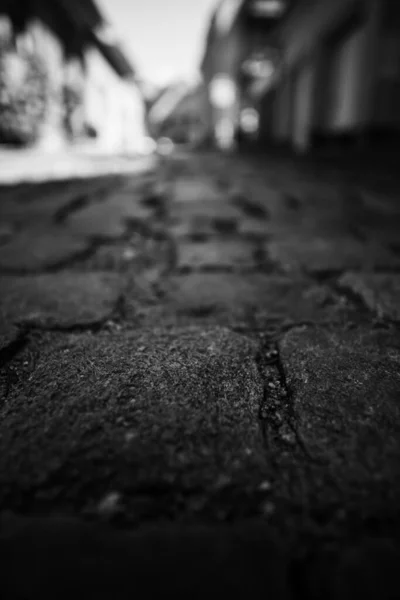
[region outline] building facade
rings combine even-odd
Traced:
[[[236,141],[242,131],[247,129],[250,139],[254,138],[255,128],[259,132],[261,125],[259,106],[265,83],[271,76],[271,66],[276,60],[276,50],[272,41],[272,31],[283,14],[283,8],[287,6],[286,0],[267,0],[263,3],[245,0],[221,0],[217,7],[210,24],[201,67],[203,78],[208,91],[208,120],[210,137],[218,142],[219,132],[225,129]]]
[[[154,138],[166,137],[177,143],[189,144],[195,146],[203,143],[207,135],[207,103],[206,90],[203,84],[192,85],[182,82],[167,87],[159,96],[153,104],[148,113],[149,130]]]
[[[259,40],[259,54],[264,59],[265,74],[247,85],[240,78],[236,79],[241,110],[249,103],[259,115],[257,139],[262,144],[272,143],[286,145],[300,152],[329,147],[370,148],[383,149],[399,145],[400,137],[400,3],[396,0],[296,0],[287,4],[282,0],[282,13]],[[235,72],[242,70],[249,52],[249,44],[257,19],[245,26],[245,15],[252,1],[244,0],[238,21],[234,27],[242,32],[237,41],[241,48],[241,56]],[[257,4],[267,6],[275,0],[261,0]]]
[[[281,69],[274,88],[270,91],[274,98],[274,126],[270,134],[277,140],[289,143],[300,152],[316,147],[335,144],[339,145],[362,146],[368,144],[383,146],[388,145],[400,138],[400,4],[391,0],[319,0],[319,2],[300,3],[282,25],[278,33],[282,51]]]
[[[36,144],[43,149],[56,150],[72,142],[85,144],[96,152],[140,152],[144,146],[146,136],[144,102],[135,78],[134,70],[115,39],[111,35],[102,15],[93,0],[3,0],[0,5],[0,35],[8,37],[8,44],[2,46],[4,52],[17,57],[32,54],[40,58],[47,74],[46,103],[45,115]]]

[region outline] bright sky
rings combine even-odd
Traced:
[[[171,80],[192,78],[196,75],[203,51],[204,38],[211,13],[218,0],[96,0],[104,15],[115,28],[127,53],[136,67],[141,77],[150,82],[158,84],[166,83]]]

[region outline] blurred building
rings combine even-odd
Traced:
[[[176,143],[199,145],[207,135],[207,121],[206,117],[207,105],[207,90],[202,83],[192,87],[183,81],[166,87],[157,97],[150,108],[148,115],[149,130],[154,138],[167,137]]]
[[[251,143],[288,145],[301,153],[315,147],[365,147],[384,148],[400,142],[400,2],[396,0],[222,0],[211,21],[202,66],[203,74],[209,90],[209,130],[218,139],[218,127],[234,130],[234,139]]]
[[[31,53],[42,58],[48,77],[48,86],[46,114],[37,143],[43,148],[54,149],[65,146],[70,141],[85,143],[92,149],[101,152],[130,152],[141,151],[145,144],[145,112],[143,99],[135,79],[134,69],[124,54],[93,0],[0,0],[0,36],[8,36],[7,52],[14,52],[16,56]]]

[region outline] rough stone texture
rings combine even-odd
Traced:
[[[335,238],[310,236],[300,234],[284,239],[271,241],[267,246],[270,258],[280,263],[287,271],[301,269],[311,272],[326,271],[342,271],[349,268],[358,268],[369,269],[384,266],[392,266],[398,261],[382,248],[375,246],[369,247],[351,238],[339,237]]]
[[[387,203],[365,201],[350,174],[310,168],[303,162],[210,155],[177,155],[162,160],[158,173],[140,181],[129,176],[109,187],[84,183],[78,195],[75,185],[17,187],[1,198],[0,268],[5,255],[17,271],[69,269],[58,276],[5,276],[1,291],[0,454],[0,508],[28,515],[62,513],[140,529],[128,542],[101,541],[99,532],[40,518],[39,522],[0,519],[0,561],[9,577],[0,577],[0,596],[11,579],[21,586],[11,598],[30,598],[36,584],[40,599],[77,595],[117,596],[125,580],[139,598],[138,580],[160,587],[144,596],[231,596],[261,596],[255,582],[260,582],[262,597],[289,597],[280,585],[282,559],[269,544],[273,530],[289,553],[290,571],[282,574],[297,599],[384,597],[381,583],[395,580],[400,536],[399,366],[400,346],[396,314],[398,254],[396,193]],[[260,544],[245,526],[242,540],[215,536],[218,521],[236,522],[256,516],[256,532],[267,522]],[[211,522],[210,536],[189,530],[181,546],[180,525]],[[94,573],[87,555],[99,549],[100,573]],[[59,583],[43,589],[42,570]],[[109,319],[118,298],[121,280],[125,296]],[[164,532],[165,521],[172,521],[171,538]],[[87,577],[83,586],[80,581],[78,560]],[[95,270],[121,274],[114,280]],[[150,533],[145,523],[152,522],[157,540]],[[393,274],[375,276],[372,270],[389,271]],[[348,271],[362,268],[366,271],[357,275]],[[350,273],[340,280],[336,271]],[[382,318],[377,319],[361,300]]]
[[[45,271],[66,263],[88,250],[89,245],[88,241],[78,238],[60,226],[49,226],[25,231],[0,247],[0,271],[14,273]]]
[[[312,496],[309,500],[312,506],[330,511],[336,507],[352,513],[360,519],[367,515],[382,519],[389,518],[390,511],[396,510],[400,500],[400,439],[399,435],[400,405],[398,401],[400,390],[400,342],[394,332],[363,329],[330,331],[313,328],[301,328],[290,332],[284,336],[280,344],[280,353],[288,388],[292,395],[296,429],[309,457],[309,471],[306,485]]]
[[[355,294],[359,295],[368,307],[377,314],[379,318],[385,318],[393,320],[400,321],[400,274],[348,273],[340,279],[339,284],[352,290]]]
[[[258,346],[247,338],[224,329],[189,328],[177,330],[150,330],[123,336],[61,336],[59,340],[42,347],[34,369],[26,365],[23,354],[17,382],[0,408],[0,505],[6,506],[12,497],[14,506],[23,498],[30,498],[30,508],[38,508],[45,499],[66,510],[87,508],[92,503],[98,503],[107,491],[114,490],[124,497],[127,515],[132,518],[149,514],[178,516],[217,504],[218,491],[230,487],[229,501],[221,505],[226,512],[233,504],[239,514],[258,510],[259,496],[246,501],[246,493],[256,487],[265,475],[264,453],[257,418],[263,387],[254,359]]]
[[[181,270],[189,270],[210,269],[208,270],[248,268],[254,267],[254,249],[250,243],[234,241],[211,240],[211,241],[196,243],[182,243],[179,249],[178,268]]]
[[[267,598],[274,600],[289,600],[291,596],[287,581],[286,556],[266,525],[259,522],[248,522],[216,527],[201,526],[180,528],[168,526],[154,528],[148,527],[132,533],[116,532],[105,526],[101,527],[55,517],[46,520],[9,517],[1,523],[4,532],[0,537],[0,552],[2,559],[2,580],[0,584],[3,599],[32,598],[69,600],[73,597],[108,598],[162,599],[166,593],[178,600],[227,597],[240,600],[249,595],[255,599],[264,599],[268,588]]]
[[[121,280],[117,275],[101,273],[88,273],[82,274],[65,272],[60,274],[19,277],[0,277],[0,287],[2,291],[0,301],[0,315],[5,321],[15,323],[22,322],[37,326],[58,327],[66,327],[88,325],[100,322],[108,317],[113,311],[122,292]]]

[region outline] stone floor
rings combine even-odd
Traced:
[[[80,593],[101,598],[215,597],[288,599],[399,598],[400,522],[400,289],[400,202],[392,187],[326,169],[319,171],[292,162],[242,159],[204,154],[165,158],[154,171],[138,174],[0,188],[0,597],[5,600],[69,598]]]

